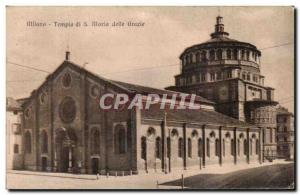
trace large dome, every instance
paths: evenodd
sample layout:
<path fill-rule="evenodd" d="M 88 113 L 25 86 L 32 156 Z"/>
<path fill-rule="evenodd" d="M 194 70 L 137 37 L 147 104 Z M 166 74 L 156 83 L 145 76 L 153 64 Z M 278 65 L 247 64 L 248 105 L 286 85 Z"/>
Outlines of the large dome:
<path fill-rule="evenodd" d="M 191 66 L 198 65 L 215 65 L 219 64 L 238 65 L 244 65 L 251 66 L 258 69 L 260 64 L 259 60 L 261 53 L 255 46 L 251 44 L 246 42 L 242 42 L 234 39 L 229 38 L 229 33 L 224 31 L 224 26 L 221 15 L 216 18 L 215 32 L 211 33 L 211 39 L 205 42 L 188 47 L 184 51 L 180 56 L 181 61 L 183 70 L 185 70 L 185 66 L 188 70 Z"/>

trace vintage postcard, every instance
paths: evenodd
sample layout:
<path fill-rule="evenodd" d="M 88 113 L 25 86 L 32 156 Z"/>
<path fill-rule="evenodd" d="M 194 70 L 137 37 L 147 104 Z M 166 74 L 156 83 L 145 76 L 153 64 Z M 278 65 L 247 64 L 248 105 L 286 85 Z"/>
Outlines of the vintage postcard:
<path fill-rule="evenodd" d="M 295 8 L 291 6 L 281 7 L 264 6 L 260 7 L 127 7 L 25 6 L 6 6 L 6 150 L 6 185 L 8 190 L 37 189 L 88 189 L 208 190 L 295 190 L 294 85 L 295 73 L 294 40 Z"/>

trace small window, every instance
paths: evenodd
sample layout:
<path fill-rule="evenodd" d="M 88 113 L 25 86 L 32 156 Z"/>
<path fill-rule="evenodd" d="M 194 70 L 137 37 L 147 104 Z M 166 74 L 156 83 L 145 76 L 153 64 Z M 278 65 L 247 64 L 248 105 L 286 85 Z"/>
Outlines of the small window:
<path fill-rule="evenodd" d="M 161 138 L 159 137 L 157 137 L 156 140 L 155 148 L 156 158 L 158 159 L 162 159 L 162 147 L 160 146 L 162 146 L 161 142 Z"/>
<path fill-rule="evenodd" d="M 217 72 L 217 80 L 221 80 L 222 78 L 222 73 L 221 72 Z"/>
<path fill-rule="evenodd" d="M 25 147 L 25 153 L 31 153 L 31 143 L 32 145 L 31 140 L 31 134 L 28 130 L 25 134 L 25 145 L 24 143 Z"/>
<path fill-rule="evenodd" d="M 21 125 L 17 123 L 13 124 L 12 125 L 12 129 L 14 134 L 19 135 L 17 134 L 21 134 Z"/>
<path fill-rule="evenodd" d="M 146 137 L 142 137 L 141 140 L 141 158 L 145 160 L 146 160 L 147 152 L 146 153 L 147 149 L 147 142 Z"/>
<path fill-rule="evenodd" d="M 90 89 L 90 93 L 93 98 L 99 97 L 100 95 L 100 90 L 98 86 L 97 85 L 93 85 Z"/>
<path fill-rule="evenodd" d="M 229 69 L 229 71 L 227 71 L 227 78 L 232 78 L 232 73 Z"/>
<path fill-rule="evenodd" d="M 192 142 L 191 138 L 188 138 L 188 157 L 191 158 L 192 158 Z"/>
<path fill-rule="evenodd" d="M 250 73 L 248 73 L 247 76 L 247 80 L 250 81 L 251 80 L 250 75 Z"/>
<path fill-rule="evenodd" d="M 25 116 L 26 118 L 30 118 L 31 114 L 31 109 L 29 108 L 28 107 L 25 111 Z"/>
<path fill-rule="evenodd" d="M 40 95 L 40 103 L 43 104 L 47 101 L 46 100 L 47 96 L 45 92 L 42 92 Z"/>
<path fill-rule="evenodd" d="M 204 82 L 206 81 L 206 75 L 207 74 L 203 73 L 201 75 L 201 81 Z"/>
<path fill-rule="evenodd" d="M 217 58 L 218 60 L 222 60 L 222 50 L 220 48 L 217 52 Z"/>
<path fill-rule="evenodd" d="M 19 145 L 18 144 L 14 144 L 14 154 L 18 154 L 19 152 Z"/>
<path fill-rule="evenodd" d="M 17 115 L 18 113 L 17 109 L 16 111 L 15 109 L 13 112 L 14 115 Z"/>
<path fill-rule="evenodd" d="M 184 144 L 183 143 L 183 139 L 181 138 L 179 138 L 178 143 L 178 157 L 181 158 L 183 157 L 183 148 Z"/>
<path fill-rule="evenodd" d="M 69 87 L 71 84 L 71 75 L 68 73 L 66 73 L 63 77 L 62 82 L 64 87 Z"/>
<path fill-rule="evenodd" d="M 215 79 L 215 73 L 210 73 L 211 82 L 212 81 L 216 80 Z"/>
<path fill-rule="evenodd" d="M 231 60 L 231 56 L 232 58 L 231 54 L 231 50 L 229 48 L 226 52 L 227 55 L 227 59 Z"/>

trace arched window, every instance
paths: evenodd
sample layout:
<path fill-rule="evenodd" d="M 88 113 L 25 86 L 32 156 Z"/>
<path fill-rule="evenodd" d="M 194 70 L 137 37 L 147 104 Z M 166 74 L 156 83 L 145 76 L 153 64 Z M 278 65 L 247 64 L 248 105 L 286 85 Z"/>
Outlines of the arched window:
<path fill-rule="evenodd" d="M 231 50 L 229 49 L 227 49 L 226 53 L 227 59 L 231 60 L 232 58 L 231 54 Z"/>
<path fill-rule="evenodd" d="M 247 73 L 247 80 L 250 81 L 251 80 L 251 76 L 250 73 Z"/>
<path fill-rule="evenodd" d="M 203 143 L 201 138 L 199 138 L 198 141 L 198 155 L 199 157 L 203 157 Z"/>
<path fill-rule="evenodd" d="M 287 128 L 288 127 L 284 126 L 284 132 L 287 132 Z"/>
<path fill-rule="evenodd" d="M 209 55 L 209 59 L 211 60 L 215 60 L 215 51 L 214 50 L 210 50 Z"/>
<path fill-rule="evenodd" d="M 210 157 L 210 141 L 208 137 L 206 140 L 206 144 L 207 156 Z"/>
<path fill-rule="evenodd" d="M 245 138 L 244 143 L 244 155 L 247 155 L 247 140 Z"/>
<path fill-rule="evenodd" d="M 201 56 L 200 58 L 200 53 L 198 51 L 196 54 L 196 62 L 200 62 L 201 58 L 200 60 Z"/>
<path fill-rule="evenodd" d="M 241 59 L 244 60 L 245 60 L 245 51 L 243 50 L 241 50 Z"/>
<path fill-rule="evenodd" d="M 179 138 L 178 143 L 178 157 L 182 158 L 183 156 L 183 139 L 181 138 Z"/>
<path fill-rule="evenodd" d="M 93 127 L 91 131 L 91 150 L 92 148 L 91 153 L 94 154 L 100 154 L 100 132 L 98 128 L 97 127 Z"/>
<path fill-rule="evenodd" d="M 219 49 L 217 51 L 217 59 L 220 60 L 222 59 L 222 51 L 223 50 Z"/>
<path fill-rule="evenodd" d="M 141 158 L 145 160 L 146 160 L 147 152 L 147 148 L 146 137 L 143 136 L 141 139 Z"/>
<path fill-rule="evenodd" d="M 233 157 L 234 153 L 234 141 L 235 140 L 231 139 L 231 154 Z"/>
<path fill-rule="evenodd" d="M 31 153 L 31 134 L 28 130 L 25 134 L 25 145 L 24 143 L 25 147 L 25 153 Z"/>
<path fill-rule="evenodd" d="M 161 138 L 159 137 L 156 138 L 155 151 L 156 157 L 157 159 L 161 159 L 162 157 L 162 151 L 161 142 Z"/>
<path fill-rule="evenodd" d="M 46 131 L 42 131 L 42 137 L 41 135 L 42 141 L 42 153 L 48 153 L 48 136 Z"/>
<path fill-rule="evenodd" d="M 191 158 L 192 158 L 192 142 L 191 138 L 188 138 L 188 157 Z"/>
<path fill-rule="evenodd" d="M 246 60 L 249 61 L 250 57 L 250 52 L 248 51 L 246 51 Z"/>
<path fill-rule="evenodd" d="M 219 156 L 220 154 L 220 150 L 218 149 L 220 149 L 219 145 L 220 143 L 219 139 L 216 139 L 215 142 L 215 156 Z"/>
<path fill-rule="evenodd" d="M 206 61 L 206 51 L 202 51 L 201 54 L 201 61 L 204 62 Z"/>
<path fill-rule="evenodd" d="M 115 153 L 120 154 L 122 154 L 126 152 L 127 151 L 126 144 L 126 131 L 124 126 L 119 124 L 117 126 L 116 124 L 114 135 L 114 143 Z"/>
<path fill-rule="evenodd" d="M 190 61 L 190 63 L 193 63 L 194 62 L 193 58 L 193 54 L 192 53 L 189 55 Z"/>
<path fill-rule="evenodd" d="M 178 137 L 178 133 L 177 129 L 173 129 L 171 132 L 171 136 L 175 138 L 176 137 Z"/>
<path fill-rule="evenodd" d="M 256 139 L 256 155 L 260 154 L 259 153 L 259 141 L 260 140 Z"/>
<path fill-rule="evenodd" d="M 238 156 L 240 156 L 240 139 L 238 139 L 237 142 L 238 142 L 237 146 Z"/>
<path fill-rule="evenodd" d="M 236 60 L 238 59 L 238 51 L 239 50 L 235 49 L 233 51 L 233 59 Z"/>
<path fill-rule="evenodd" d="M 171 156 L 171 141 L 170 137 L 167 137 L 167 157 L 170 158 Z"/>
<path fill-rule="evenodd" d="M 250 147 L 249 145 L 250 152 L 249 150 L 250 155 L 252 155 L 252 139 L 250 139 L 250 144 L 249 142 Z"/>
<path fill-rule="evenodd" d="M 226 149 L 225 146 L 226 148 L 225 140 L 224 138 L 223 141 L 223 156 L 225 157 L 226 153 Z"/>
<path fill-rule="evenodd" d="M 190 64 L 189 56 L 187 55 L 186 54 L 185 59 L 186 64 Z"/>

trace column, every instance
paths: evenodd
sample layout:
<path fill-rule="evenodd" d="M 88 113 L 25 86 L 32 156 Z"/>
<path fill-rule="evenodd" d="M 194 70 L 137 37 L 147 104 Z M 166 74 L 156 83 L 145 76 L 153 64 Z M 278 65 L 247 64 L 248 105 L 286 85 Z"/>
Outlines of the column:
<path fill-rule="evenodd" d="M 55 146 L 54 147 L 54 164 L 53 171 L 56 172 L 57 172 L 57 154 Z"/>
<path fill-rule="evenodd" d="M 247 147 L 246 151 L 247 157 L 247 163 L 249 164 L 250 163 L 249 152 L 250 141 L 249 140 L 249 128 L 247 128 Z"/>
<path fill-rule="evenodd" d="M 262 161 L 262 143 L 263 145 L 262 138 L 263 136 L 262 135 L 263 131 L 262 133 L 262 128 L 259 128 L 259 144 L 258 148 L 259 146 L 258 152 L 259 150 L 259 162 L 261 165 Z"/>
<path fill-rule="evenodd" d="M 234 158 L 234 164 L 237 164 L 237 147 L 236 149 L 237 144 L 236 133 L 237 128 L 235 126 L 234 131 L 234 152 L 233 150 Z"/>
<path fill-rule="evenodd" d="M 166 119 L 167 114 L 165 112 L 162 126 L 162 156 L 163 154 L 162 158 L 163 156 L 162 161 L 162 166 L 163 172 L 167 173 L 167 163 L 166 156 L 167 152 L 166 141 L 166 130 L 167 126 Z"/>
<path fill-rule="evenodd" d="M 184 150 L 184 155 L 183 153 L 184 160 L 183 164 L 184 166 L 184 170 L 186 170 L 187 162 L 187 153 L 186 155 L 187 151 L 186 147 L 187 149 L 186 144 L 187 144 L 186 137 L 186 123 L 184 123 L 183 126 L 183 136 Z"/>
<path fill-rule="evenodd" d="M 241 50 L 238 49 L 237 52 L 238 55 L 237 56 L 238 58 L 236 59 L 241 60 Z"/>
<path fill-rule="evenodd" d="M 171 145 L 172 147 L 171 140 L 171 132 L 170 131 L 172 130 L 168 129 L 169 144 L 169 150 L 167 150 L 167 155 L 169 153 L 168 159 L 169 161 L 169 166 L 168 164 L 169 168 L 169 172 L 171 172 Z"/>
<path fill-rule="evenodd" d="M 72 172 L 72 148 L 73 147 L 69 146 L 69 165 L 68 172 Z"/>
<path fill-rule="evenodd" d="M 221 167 L 222 165 L 222 151 L 223 147 L 222 138 L 222 126 L 220 126 L 219 129 L 219 163 Z"/>
<path fill-rule="evenodd" d="M 202 155 L 202 164 L 205 169 L 205 164 L 206 150 L 206 145 L 205 130 L 205 125 L 203 125 L 202 128 L 202 141 L 203 145 L 202 150 L 203 148 Z"/>

